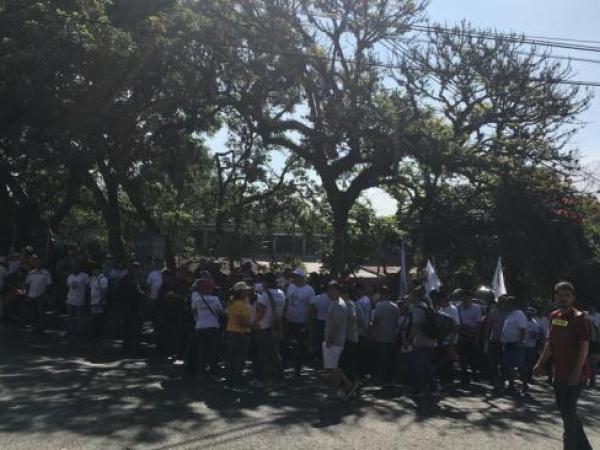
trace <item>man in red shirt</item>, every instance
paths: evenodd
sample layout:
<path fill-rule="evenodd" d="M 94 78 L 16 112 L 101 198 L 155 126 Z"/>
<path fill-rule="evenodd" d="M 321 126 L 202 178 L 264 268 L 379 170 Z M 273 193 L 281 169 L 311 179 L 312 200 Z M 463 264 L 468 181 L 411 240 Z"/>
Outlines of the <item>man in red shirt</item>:
<path fill-rule="evenodd" d="M 554 362 L 555 392 L 556 403 L 560 411 L 564 427 L 563 440 L 564 450 L 592 450 L 576 411 L 576 406 L 582 387 L 586 382 L 590 374 L 588 358 L 590 335 L 590 328 L 584 314 L 573 307 L 575 296 L 575 290 L 573 284 L 566 282 L 561 282 L 555 286 L 555 297 L 560 307 L 550 315 L 550 329 L 548 339 L 542 355 L 534 369 L 534 373 L 541 376 L 545 373 L 544 366 L 548 359 L 552 356 Z"/>

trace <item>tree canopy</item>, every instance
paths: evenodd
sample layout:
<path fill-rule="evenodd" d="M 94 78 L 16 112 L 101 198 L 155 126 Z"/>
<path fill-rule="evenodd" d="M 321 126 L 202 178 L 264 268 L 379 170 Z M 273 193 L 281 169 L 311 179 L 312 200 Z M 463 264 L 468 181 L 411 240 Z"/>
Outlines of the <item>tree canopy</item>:
<path fill-rule="evenodd" d="M 492 40 L 466 22 L 449 29 L 433 26 L 416 36 L 415 27 L 426 18 L 428 2 L 412 0 L 177 0 L 5 0 L 0 3 L 0 202 L 6 218 L 1 225 L 3 250 L 28 243 L 44 249 L 54 240 L 78 240 L 72 234 L 94 229 L 98 239 L 118 258 L 126 257 L 136 233 L 144 229 L 165 236 L 168 261 L 198 251 L 199 226 L 210 223 L 216 228 L 213 255 L 240 258 L 241 254 L 224 255 L 225 226 L 258 230 L 266 236 L 280 229 L 332 236 L 318 254 L 334 273 L 350 271 L 403 241 L 410 246 L 415 265 L 433 256 L 448 274 L 461 271 L 489 273 L 496 257 L 502 254 L 516 290 L 537 296 L 560 276 L 587 282 L 598 257 L 598 200 L 579 191 L 573 181 L 580 168 L 572 137 L 582 125 L 577 118 L 588 107 L 591 94 L 565 82 L 575 76 L 571 68 L 516 35 L 497 35 Z M 378 218 L 361 198 L 371 188 L 384 188 L 399 204 L 395 218 Z M 215 133 L 229 137 L 221 143 L 214 139 Z"/>

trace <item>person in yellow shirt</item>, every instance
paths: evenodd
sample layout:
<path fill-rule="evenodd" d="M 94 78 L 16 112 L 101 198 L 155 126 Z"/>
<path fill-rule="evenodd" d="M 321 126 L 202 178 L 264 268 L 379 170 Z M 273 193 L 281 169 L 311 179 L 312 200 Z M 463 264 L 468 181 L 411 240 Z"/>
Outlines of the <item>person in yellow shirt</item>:
<path fill-rule="evenodd" d="M 227 369 L 229 386 L 236 392 L 240 392 L 244 390 L 242 386 L 242 376 L 249 345 L 251 329 L 251 321 L 248 303 L 252 288 L 246 283 L 242 281 L 234 284 L 232 296 L 227 308 L 227 316 L 228 316 L 226 329 L 227 335 Z"/>

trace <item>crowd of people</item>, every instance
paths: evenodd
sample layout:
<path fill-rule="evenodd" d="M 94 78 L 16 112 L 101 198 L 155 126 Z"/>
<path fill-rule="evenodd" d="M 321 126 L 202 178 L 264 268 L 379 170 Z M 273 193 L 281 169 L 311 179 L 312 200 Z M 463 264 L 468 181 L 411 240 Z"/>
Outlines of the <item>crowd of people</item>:
<path fill-rule="evenodd" d="M 594 386 L 600 357 L 600 315 L 592 305 L 585 314 L 573 309 L 574 287 L 568 283 L 557 284 L 554 307 L 540 310 L 510 295 L 496 297 L 488 290 L 471 291 L 468 286 L 451 292 L 441 289 L 427 293 L 420 282 L 413 282 L 409 294 L 401 299 L 388 286 L 368 286 L 353 278 L 334 279 L 307 273 L 301 268 L 255 274 L 252 264 L 244 264 L 230 275 L 222 272 L 219 264 L 203 260 L 192 270 L 187 264 L 172 272 L 157 259 L 146 271 L 138 261 L 131 261 L 126 268 L 117 266 L 108 254 L 100 261 L 70 257 L 48 269 L 30 248 L 0 260 L 0 321 L 11 321 L 43 333 L 48 310 L 66 313 L 66 332 L 75 338 L 90 340 L 99 352 L 107 339 L 121 339 L 124 354 L 136 356 L 148 351 L 184 360 L 187 375 L 211 384 L 224 375 L 226 388 L 238 392 L 285 384 L 290 377 L 302 377 L 306 368 L 324 369 L 333 402 L 358 395 L 363 384 L 405 388 L 413 397 L 430 397 L 459 384 L 467 386 L 474 382 L 488 382 L 499 393 L 520 395 L 528 390 L 534 374 L 546 376 L 566 403 L 575 395 L 555 386 Z M 572 417 L 574 406 L 564 406 L 571 434 L 577 435 L 581 426 Z M 577 361 L 582 353 L 560 342 L 589 342 L 584 361 Z"/>

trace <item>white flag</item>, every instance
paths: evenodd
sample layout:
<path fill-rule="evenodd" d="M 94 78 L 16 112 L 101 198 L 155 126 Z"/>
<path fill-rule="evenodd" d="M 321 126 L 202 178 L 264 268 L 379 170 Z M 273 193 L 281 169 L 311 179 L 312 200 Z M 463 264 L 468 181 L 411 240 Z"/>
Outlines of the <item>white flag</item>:
<path fill-rule="evenodd" d="M 402 242 L 401 253 L 401 261 L 399 287 L 399 300 L 401 300 L 408 295 L 408 281 L 406 263 L 406 256 L 405 251 L 404 242 Z"/>
<path fill-rule="evenodd" d="M 425 277 L 424 284 L 426 291 L 427 296 L 431 291 L 435 290 L 439 290 L 442 284 L 439 278 L 433 265 L 429 259 L 425 269 Z"/>
<path fill-rule="evenodd" d="M 507 294 L 507 290 L 506 290 L 501 259 L 499 258 L 492 282 L 492 291 L 494 295 L 496 301 L 502 296 Z"/>

